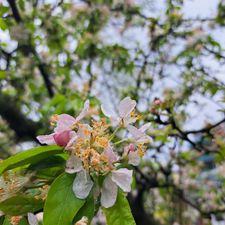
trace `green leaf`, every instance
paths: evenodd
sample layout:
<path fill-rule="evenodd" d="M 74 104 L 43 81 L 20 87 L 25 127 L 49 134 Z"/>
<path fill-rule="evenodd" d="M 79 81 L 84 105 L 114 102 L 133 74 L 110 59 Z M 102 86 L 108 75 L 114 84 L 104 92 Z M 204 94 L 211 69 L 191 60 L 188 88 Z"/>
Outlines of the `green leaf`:
<path fill-rule="evenodd" d="M 0 71 L 0 80 L 2 80 L 6 78 L 6 72 L 4 71 Z"/>
<path fill-rule="evenodd" d="M 3 224 L 5 220 L 5 216 L 0 216 L 0 225 L 4 225 Z"/>
<path fill-rule="evenodd" d="M 26 151 L 20 152 L 14 155 L 0 163 L 0 173 L 1 175 L 4 171 L 12 169 L 29 164 L 33 164 L 38 162 L 52 155 L 62 153 L 62 148 L 57 146 L 42 146 L 40 147 L 34 148 Z"/>
<path fill-rule="evenodd" d="M 123 193 L 119 191 L 118 194 L 116 203 L 111 207 L 109 208 L 104 208 L 103 210 L 106 216 L 107 225 L 125 225 L 123 224 L 130 225 L 134 225 L 136 224 L 132 215 L 130 207 L 128 202 L 126 198 Z"/>
<path fill-rule="evenodd" d="M 0 10 L 0 15 L 1 17 L 6 13 L 9 11 L 9 7 L 1 5 Z"/>
<path fill-rule="evenodd" d="M 72 187 L 75 176 L 68 174 L 64 173 L 57 177 L 56 179 L 51 186 L 45 203 L 44 210 L 44 225 L 71 225 L 74 217 L 82 206 L 84 205 L 85 201 L 83 200 L 77 199 L 72 190 Z"/>
<path fill-rule="evenodd" d="M 37 171 L 36 173 L 36 177 L 40 179 L 46 179 L 50 181 L 54 181 L 56 177 L 63 173 L 65 170 L 65 168 L 59 167 L 51 167 L 53 168 L 42 169 Z"/>
<path fill-rule="evenodd" d="M 19 224 L 20 225 L 29 225 L 28 221 L 24 218 L 22 218 Z"/>
<path fill-rule="evenodd" d="M 73 223 L 75 223 L 80 220 L 83 216 L 87 217 L 88 219 L 89 225 L 91 221 L 94 216 L 95 211 L 95 207 L 94 202 L 93 193 L 91 192 L 84 205 L 83 206 L 78 212 L 75 217 L 73 221 L 75 222 Z"/>
<path fill-rule="evenodd" d="M 34 170 L 38 171 L 44 169 L 54 167 L 62 167 L 64 168 L 66 160 L 64 156 L 64 154 L 59 154 L 61 155 L 52 155 L 49 157 L 45 159 L 40 162 L 33 164 L 28 167 L 29 170 Z M 65 153 L 65 156 L 67 156 L 69 155 Z"/>
<path fill-rule="evenodd" d="M 7 25 L 4 20 L 5 19 L 0 18 L 0 29 L 5 30 L 7 29 Z"/>
<path fill-rule="evenodd" d="M 9 215 L 23 215 L 29 212 L 35 212 L 43 208 L 43 201 L 39 199 L 39 200 L 33 197 L 29 196 L 17 195 L 19 196 L 14 196 L 1 202 L 0 205 L 0 210 Z"/>
<path fill-rule="evenodd" d="M 9 218 L 10 217 L 6 217 L 3 223 L 3 225 L 11 225 Z"/>

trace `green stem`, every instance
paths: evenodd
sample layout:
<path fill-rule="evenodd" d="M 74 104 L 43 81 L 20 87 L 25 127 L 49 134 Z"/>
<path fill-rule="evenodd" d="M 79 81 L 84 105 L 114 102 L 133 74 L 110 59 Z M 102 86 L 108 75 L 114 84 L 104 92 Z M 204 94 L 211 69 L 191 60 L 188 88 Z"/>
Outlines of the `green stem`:
<path fill-rule="evenodd" d="M 114 143 L 114 145 L 117 145 L 122 143 L 125 142 L 129 141 L 129 139 L 123 139 L 119 141 Z"/>
<path fill-rule="evenodd" d="M 111 135 L 109 140 L 112 141 L 115 136 L 117 132 L 120 128 L 121 127 L 117 127 L 112 134 L 113 135 Z"/>

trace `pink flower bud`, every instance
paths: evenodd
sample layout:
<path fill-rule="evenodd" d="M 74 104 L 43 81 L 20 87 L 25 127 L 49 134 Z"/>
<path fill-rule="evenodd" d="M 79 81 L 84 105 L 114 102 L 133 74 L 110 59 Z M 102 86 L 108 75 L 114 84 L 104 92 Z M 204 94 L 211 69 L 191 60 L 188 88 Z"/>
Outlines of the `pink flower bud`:
<path fill-rule="evenodd" d="M 66 146 L 70 140 L 70 132 L 72 131 L 68 130 L 65 130 L 65 131 L 58 133 L 54 134 L 54 135 L 53 137 L 57 145 L 64 147 L 66 147 Z"/>
<path fill-rule="evenodd" d="M 129 154 L 131 152 L 135 152 L 136 148 L 135 144 L 131 143 L 129 145 L 125 146 L 124 150 L 124 154 L 123 152 L 124 156 L 125 156 Z"/>
<path fill-rule="evenodd" d="M 136 148 L 135 144 L 131 143 L 129 145 L 129 152 L 134 152 Z"/>
<path fill-rule="evenodd" d="M 160 99 L 159 98 L 155 98 L 154 101 L 154 105 L 157 105 L 158 106 L 162 103 Z"/>

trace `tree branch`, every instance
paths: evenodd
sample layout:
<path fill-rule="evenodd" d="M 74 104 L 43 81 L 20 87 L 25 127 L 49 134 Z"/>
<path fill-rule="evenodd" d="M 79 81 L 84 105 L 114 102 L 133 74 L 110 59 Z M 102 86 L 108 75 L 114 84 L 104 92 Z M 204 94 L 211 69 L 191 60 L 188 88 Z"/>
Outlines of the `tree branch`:
<path fill-rule="evenodd" d="M 31 139 L 37 142 L 36 138 L 38 129 L 41 127 L 41 123 L 35 122 L 25 117 L 23 113 L 21 111 L 16 105 L 16 103 L 11 97 L 2 95 L 1 93 L 0 98 L 0 105 L 5 107 L 0 107 L 0 114 L 4 120 L 5 119 L 8 123 L 10 128 L 15 132 L 17 140 L 20 141 L 29 140 Z"/>
<path fill-rule="evenodd" d="M 13 15 L 14 18 L 17 23 L 21 23 L 22 21 L 22 19 L 19 13 L 15 0 L 7 0 L 11 8 Z"/>
<path fill-rule="evenodd" d="M 42 76 L 46 87 L 48 91 L 49 96 L 52 97 L 54 96 L 54 91 L 53 89 L 51 80 L 49 78 L 48 73 L 46 69 L 46 65 L 42 62 L 34 47 L 33 47 L 31 43 L 28 43 L 27 46 L 23 46 L 26 47 L 26 50 L 34 55 L 38 62 L 37 67 L 38 67 L 40 72 Z M 15 20 L 18 24 L 23 22 L 23 21 L 19 13 L 18 9 L 16 5 L 15 0 L 8 0 L 8 2 L 10 6 Z M 25 52 L 22 53 L 25 54 Z"/>
<path fill-rule="evenodd" d="M 198 130 L 192 130 L 186 131 L 183 133 L 190 134 L 202 133 L 207 132 L 205 133 L 211 132 L 209 131 L 223 123 L 225 123 L 225 118 L 212 125 Z"/>

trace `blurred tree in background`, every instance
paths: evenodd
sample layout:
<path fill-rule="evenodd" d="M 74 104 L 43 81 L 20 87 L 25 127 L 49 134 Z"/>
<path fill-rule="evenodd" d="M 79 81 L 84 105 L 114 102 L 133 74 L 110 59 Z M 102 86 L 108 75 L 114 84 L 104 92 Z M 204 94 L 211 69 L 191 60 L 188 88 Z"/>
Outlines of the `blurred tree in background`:
<path fill-rule="evenodd" d="M 216 14 L 206 18 L 188 18 L 184 16 L 182 0 L 149 1 L 115 0 L 46 1 L 42 0 L 8 0 L 0 3 L 0 61 L 0 157 L 4 159 L 17 152 L 39 144 L 36 135 L 50 132 L 49 119 L 51 115 L 65 113 L 75 116 L 81 109 L 85 99 L 90 98 L 92 113 L 98 113 L 100 102 L 106 102 L 113 108 L 122 97 L 129 96 L 136 100 L 142 117 L 141 121 L 153 123 L 150 133 L 154 140 L 149 146 L 145 157 L 135 172 L 135 180 L 134 191 L 128 196 L 136 223 L 141 225 L 174 224 L 186 225 L 193 224 L 211 224 L 211 220 L 223 220 L 225 209 L 225 168 L 224 161 L 225 153 L 224 98 L 225 84 L 223 79 L 225 56 L 224 45 L 217 37 L 225 32 L 225 1 L 219 1 Z"/>

